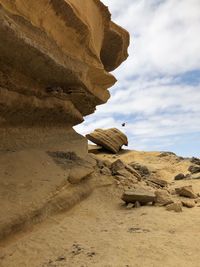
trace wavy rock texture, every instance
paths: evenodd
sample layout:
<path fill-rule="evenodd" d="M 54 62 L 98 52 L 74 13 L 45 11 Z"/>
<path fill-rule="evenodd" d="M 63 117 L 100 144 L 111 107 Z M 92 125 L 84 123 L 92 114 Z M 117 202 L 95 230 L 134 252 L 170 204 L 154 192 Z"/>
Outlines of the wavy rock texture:
<path fill-rule="evenodd" d="M 129 36 L 126 31 L 111 21 L 110 14 L 107 8 L 98 0 L 83 1 L 77 0 L 0 0 L 0 34 L 1 38 L 0 47 L 0 127 L 45 127 L 70 127 L 83 121 L 83 116 L 93 113 L 97 105 L 104 103 L 109 99 L 108 89 L 117 81 L 109 72 L 119 66 L 127 57 L 127 49 L 129 42 Z"/>
<path fill-rule="evenodd" d="M 109 151 L 110 151 L 113 153 L 118 153 L 122 146 L 125 145 L 127 146 L 128 144 L 128 140 L 126 135 L 119 130 L 115 128 L 110 128 L 112 129 L 107 129 L 105 130 L 101 129 L 97 129 L 93 132 L 89 134 L 86 135 L 86 138 L 96 144 L 101 146 Z"/>

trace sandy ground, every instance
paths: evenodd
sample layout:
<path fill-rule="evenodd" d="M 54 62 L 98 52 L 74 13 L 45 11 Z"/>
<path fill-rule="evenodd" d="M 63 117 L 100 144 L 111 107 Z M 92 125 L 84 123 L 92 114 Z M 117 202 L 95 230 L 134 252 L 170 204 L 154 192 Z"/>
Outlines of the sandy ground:
<path fill-rule="evenodd" d="M 61 266 L 74 267 L 88 267 L 92 266 L 113 267 L 174 267 L 179 266 L 196 267 L 200 267 L 200 207 L 197 206 L 191 209 L 183 208 L 183 213 L 178 213 L 166 211 L 164 207 L 160 207 L 144 206 L 140 208 L 130 210 L 125 207 L 120 199 L 121 191 L 113 182 L 111 177 L 103 177 L 108 182 L 96 189 L 88 198 L 77 205 L 69 211 L 53 216 L 42 223 L 34 226 L 26 232 L 20 233 L 0 243 L 0 267 L 24 266 L 31 267 L 57 267 Z M 174 175 L 181 171 L 187 173 L 188 161 L 180 161 L 171 156 L 162 158 L 158 157 L 158 153 L 148 153 L 130 152 L 119 156 L 128 162 L 133 159 L 139 161 L 148 162 L 150 167 L 155 169 L 169 181 L 173 179 Z M 171 186 L 175 186 L 185 184 L 192 184 L 196 192 L 200 192 L 200 181 L 178 181 Z M 102 154 L 98 156 L 115 161 L 116 156 Z"/>
<path fill-rule="evenodd" d="M 180 213 L 168 212 L 164 208 L 154 207 L 144 207 L 137 209 L 127 210 L 122 204 L 115 192 L 114 188 L 96 190 L 87 200 L 78 205 L 69 212 L 61 214 L 51 218 L 44 223 L 33 228 L 32 231 L 16 236 L 15 240 L 7 241 L 1 248 L 1 266 L 5 267 L 22 266 L 40 267 L 67 266 L 72 267 L 91 266 L 126 266 L 137 267 L 184 266 L 198 267 L 200 262 L 199 244 L 200 236 L 200 224 L 199 207 L 191 209 L 184 208 L 184 212 Z"/>

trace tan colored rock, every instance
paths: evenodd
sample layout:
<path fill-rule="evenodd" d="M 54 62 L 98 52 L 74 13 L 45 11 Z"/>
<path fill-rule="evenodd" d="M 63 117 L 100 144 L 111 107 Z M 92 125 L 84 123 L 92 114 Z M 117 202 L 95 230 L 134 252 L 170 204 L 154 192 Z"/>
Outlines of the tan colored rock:
<path fill-rule="evenodd" d="M 129 162 L 129 166 L 134 169 L 143 177 L 149 176 L 150 174 L 150 173 L 149 169 L 145 166 L 141 164 L 135 162 L 131 162 L 130 164 Z"/>
<path fill-rule="evenodd" d="M 87 167 L 83 165 L 84 166 L 77 166 L 71 169 L 69 175 L 68 181 L 72 184 L 77 184 L 79 183 L 84 179 L 90 176 L 94 171 L 94 169 L 89 167 Z"/>
<path fill-rule="evenodd" d="M 178 203 L 173 203 L 166 206 L 166 210 L 170 211 L 181 212 L 182 212 L 182 207 L 181 203 L 180 203 L 176 202 Z"/>
<path fill-rule="evenodd" d="M 138 182 L 137 178 L 125 169 L 124 169 L 117 171 L 117 172 L 116 176 L 125 178 L 123 179 L 126 185 L 129 185 L 133 183 L 137 183 Z"/>
<path fill-rule="evenodd" d="M 107 150 L 112 152 L 113 153 L 118 153 L 122 146 L 125 145 L 127 146 L 128 144 L 128 140 L 125 134 L 124 134 L 119 130 L 115 128 L 112 128 L 110 129 L 105 130 L 101 129 L 97 129 L 93 132 L 89 134 L 86 135 L 86 138 L 96 144 L 101 146 Z"/>
<path fill-rule="evenodd" d="M 83 1 L 77 0 L 56 0 L 48 1 L 44 0 L 36 1 L 0 0 L 0 34 L 1 38 L 0 53 L 0 126 L 11 127 L 15 126 L 26 127 L 70 127 L 83 121 L 83 116 L 93 113 L 96 106 L 105 103 L 110 95 L 107 89 L 115 83 L 116 79 L 109 73 L 121 64 L 127 57 L 127 48 L 129 44 L 129 33 L 111 21 L 111 16 L 106 6 L 98 0 Z"/>
<path fill-rule="evenodd" d="M 191 200 L 186 199 L 188 200 L 181 200 L 182 205 L 186 207 L 191 208 L 195 207 L 195 205 L 196 205 L 194 200 L 190 199 Z"/>
<path fill-rule="evenodd" d="M 141 180 L 141 176 L 135 169 L 128 165 L 127 166 L 126 164 L 125 169 L 135 176 L 139 181 Z"/>
<path fill-rule="evenodd" d="M 98 154 L 99 152 L 100 150 L 101 152 L 102 148 L 101 146 L 93 145 L 89 144 L 88 147 L 88 153 L 94 154 Z"/>
<path fill-rule="evenodd" d="M 104 160 L 103 163 L 104 165 L 110 169 L 111 167 L 112 162 L 108 160 Z"/>
<path fill-rule="evenodd" d="M 150 181 L 152 183 L 157 185 L 161 187 L 166 187 L 168 184 L 169 183 L 165 180 L 158 178 L 154 177 L 150 177 L 149 179 L 148 177 L 148 181 Z"/>
<path fill-rule="evenodd" d="M 192 186 L 193 185 L 188 185 L 190 186 L 185 186 L 178 188 L 175 189 L 177 193 L 181 196 L 195 199 L 196 197 L 197 199 L 197 196 L 194 192 Z"/>
<path fill-rule="evenodd" d="M 111 166 L 111 170 L 113 174 L 113 175 L 117 174 L 118 171 L 126 168 L 126 164 L 120 159 L 118 159 L 112 163 Z"/>
<path fill-rule="evenodd" d="M 141 176 L 132 168 L 128 165 L 127 165 L 121 160 L 119 159 L 115 161 L 111 164 L 111 168 L 110 166 L 113 175 L 126 178 L 127 180 L 128 178 L 131 183 L 136 183 L 141 180 Z"/>
<path fill-rule="evenodd" d="M 130 178 L 134 177 L 132 174 L 125 169 L 120 169 L 122 170 L 118 170 L 116 173 L 116 175 L 121 176 L 123 176 L 125 178 Z"/>
<path fill-rule="evenodd" d="M 170 204 L 174 202 L 171 197 L 169 193 L 165 190 L 158 190 L 156 191 L 155 192 L 156 198 L 155 202 L 162 206 L 164 206 Z"/>
<path fill-rule="evenodd" d="M 154 193 L 147 190 L 140 188 L 142 189 L 136 189 L 126 190 L 123 194 L 121 199 L 127 203 L 135 203 L 137 201 L 141 203 L 142 204 L 146 204 L 150 202 L 154 202 L 155 200 L 155 195 Z"/>
<path fill-rule="evenodd" d="M 125 185 L 126 178 L 125 177 L 120 175 L 116 175 L 115 177 L 114 175 L 115 180 L 117 180 L 119 182 L 124 184 Z"/>
<path fill-rule="evenodd" d="M 104 175 L 111 176 L 112 174 L 109 168 L 107 167 L 103 167 L 100 171 L 100 173 Z"/>

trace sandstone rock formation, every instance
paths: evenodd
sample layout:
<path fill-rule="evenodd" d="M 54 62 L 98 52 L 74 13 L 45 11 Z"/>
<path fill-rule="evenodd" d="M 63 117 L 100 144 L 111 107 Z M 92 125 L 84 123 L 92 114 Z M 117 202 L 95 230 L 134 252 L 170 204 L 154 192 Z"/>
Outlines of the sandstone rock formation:
<path fill-rule="evenodd" d="M 194 192 L 192 186 L 193 185 L 188 185 L 190 186 L 185 186 L 178 188 L 176 188 L 177 195 L 178 194 L 181 196 L 190 198 L 194 199 L 198 197 L 197 196 Z"/>
<path fill-rule="evenodd" d="M 105 130 L 101 129 L 97 129 L 93 132 L 89 134 L 86 135 L 87 139 L 98 145 L 99 145 L 111 152 L 115 153 L 119 152 L 119 151 L 123 145 L 128 145 L 128 140 L 125 134 L 124 134 L 119 130 L 115 128 L 112 128 L 110 129 Z"/>
<path fill-rule="evenodd" d="M 50 1 L 44 0 L 0 0 L 0 34 L 1 38 L 0 47 L 0 133 L 3 139 L 12 127 L 37 128 L 45 127 L 49 128 L 58 127 L 67 129 L 83 121 L 83 116 L 93 113 L 97 105 L 105 103 L 109 97 L 108 89 L 117 81 L 109 72 L 119 66 L 127 57 L 127 48 L 129 44 L 129 36 L 126 31 L 111 21 L 111 16 L 107 8 L 98 0 L 83 1 L 79 0 L 54 0 Z"/>
<path fill-rule="evenodd" d="M 156 200 L 155 202 L 159 205 L 162 206 L 170 205 L 169 204 L 173 203 L 173 201 L 169 193 L 165 190 L 157 190 L 156 192 L 155 190 Z"/>
<path fill-rule="evenodd" d="M 155 194 L 152 192 L 144 189 L 140 189 L 136 190 L 130 189 L 132 190 L 127 190 L 123 193 L 122 197 L 121 197 L 124 202 L 129 203 L 135 203 L 137 201 L 143 204 L 149 203 L 150 202 L 154 202 L 156 198 Z"/>

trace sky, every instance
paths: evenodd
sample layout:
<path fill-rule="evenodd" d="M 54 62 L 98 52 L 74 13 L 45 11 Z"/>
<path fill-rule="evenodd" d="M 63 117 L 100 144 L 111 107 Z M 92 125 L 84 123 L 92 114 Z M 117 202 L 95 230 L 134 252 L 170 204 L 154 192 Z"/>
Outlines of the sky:
<path fill-rule="evenodd" d="M 152 151 L 172 151 L 181 156 L 196 156 L 200 157 L 200 0 L 102 0 L 103 3 L 108 6 L 112 16 L 112 20 L 129 31 L 130 37 L 129 57 L 120 67 L 113 72 L 118 81 L 110 90 L 111 97 L 106 104 L 99 106 L 94 114 L 85 117 L 85 122 L 75 127 L 76 131 L 82 134 L 88 133 L 92 131 L 96 128 L 107 128 L 116 127 L 124 131 L 128 137 L 129 141 L 129 149 Z M 123 122 L 127 123 L 125 127 L 120 126 Z"/>

